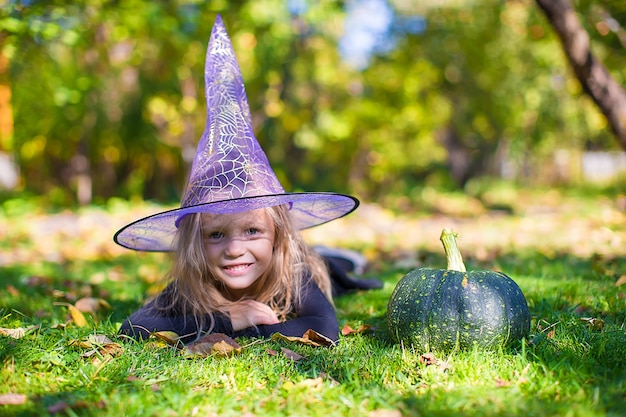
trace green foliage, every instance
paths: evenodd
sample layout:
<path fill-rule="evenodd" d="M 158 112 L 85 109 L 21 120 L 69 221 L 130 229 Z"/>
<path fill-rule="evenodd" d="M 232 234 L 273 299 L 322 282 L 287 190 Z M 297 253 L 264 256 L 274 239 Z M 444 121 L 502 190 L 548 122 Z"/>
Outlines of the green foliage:
<path fill-rule="evenodd" d="M 153 198 L 177 202 L 190 158 L 204 123 L 203 68 L 206 43 L 216 14 L 222 13 L 241 64 L 257 134 L 286 190 L 350 191 L 373 201 L 396 195 L 410 196 L 416 185 L 464 184 L 469 178 L 487 173 L 500 174 L 496 166 L 506 158 L 521 177 L 531 158 L 551 154 L 557 148 L 581 148 L 587 144 L 606 147 L 612 144 L 605 122 L 569 74 L 555 37 L 533 2 L 436 2 L 390 1 L 394 14 L 393 26 L 384 37 L 394 48 L 376 54 L 367 68 L 358 71 L 342 61 L 337 49 L 346 13 L 340 1 L 306 2 L 300 14 L 291 14 L 285 1 L 210 2 L 125 0 L 117 2 L 7 2 L 0 15 L 0 49 L 9 62 L 8 81 L 13 94 L 14 136 L 2 139 L 0 149 L 14 153 L 21 170 L 24 190 L 49 196 L 54 202 L 67 205 L 75 201 L 82 188 L 91 188 L 96 202 L 112 196 Z M 597 32 L 608 21 L 604 10 L 620 20 L 624 9 L 612 2 L 578 1 L 577 5 L 594 42 L 594 48 L 620 82 L 625 77 L 617 32 Z M 470 167 L 459 174 L 450 165 L 451 148 L 461 148 Z M 423 17 L 426 28 L 417 34 L 403 29 L 403 19 Z"/>

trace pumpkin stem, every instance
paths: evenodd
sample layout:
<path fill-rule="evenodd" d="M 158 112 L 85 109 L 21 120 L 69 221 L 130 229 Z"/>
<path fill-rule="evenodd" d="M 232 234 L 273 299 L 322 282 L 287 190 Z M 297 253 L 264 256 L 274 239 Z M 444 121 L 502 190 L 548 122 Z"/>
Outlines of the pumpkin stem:
<path fill-rule="evenodd" d="M 457 234 L 450 229 L 444 228 L 440 237 L 440 239 L 443 245 L 447 260 L 447 269 L 462 272 L 466 272 L 466 268 L 463 261 L 461 253 L 457 245 L 456 240 Z"/>

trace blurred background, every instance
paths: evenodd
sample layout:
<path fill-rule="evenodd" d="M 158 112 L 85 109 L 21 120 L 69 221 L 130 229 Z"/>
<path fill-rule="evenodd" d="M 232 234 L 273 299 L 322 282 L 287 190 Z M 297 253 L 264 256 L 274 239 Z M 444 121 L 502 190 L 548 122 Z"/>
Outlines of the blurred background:
<path fill-rule="evenodd" d="M 244 77 L 257 136 L 286 191 L 332 191 L 356 194 L 362 200 L 399 208 L 411 207 L 432 189 L 469 190 L 478 196 L 485 179 L 505 180 L 528 186 L 556 186 L 595 183 L 624 184 L 626 157 L 607 120 L 573 75 L 555 31 L 537 3 L 530 0 L 300 0 L 206 1 L 181 0 L 3 1 L 0 21 L 0 199 L 39 195 L 50 206 L 65 207 L 105 203 L 115 198 L 177 205 L 205 118 L 203 67 L 207 43 L 216 15 L 220 12 L 229 31 Z M 581 23 L 590 38 L 592 51 L 618 84 L 626 87 L 626 6 L 622 0 L 570 0 Z"/>

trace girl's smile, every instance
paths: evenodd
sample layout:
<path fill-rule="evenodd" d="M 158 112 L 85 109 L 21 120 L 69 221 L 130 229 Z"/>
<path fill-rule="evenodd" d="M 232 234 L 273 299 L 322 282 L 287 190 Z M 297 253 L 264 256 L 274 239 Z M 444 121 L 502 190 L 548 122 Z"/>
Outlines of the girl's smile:
<path fill-rule="evenodd" d="M 251 264 L 241 264 L 239 265 L 228 265 L 223 267 L 229 274 L 234 275 L 239 275 L 239 274 L 244 272 Z"/>
<path fill-rule="evenodd" d="M 249 294 L 252 286 L 268 270 L 272 258 L 275 234 L 273 221 L 265 209 L 260 209 L 241 213 L 215 216 L 208 214 L 202 214 L 202 229 L 204 246 L 209 262 L 215 269 L 215 275 L 230 291 L 235 297 L 242 297 Z"/>

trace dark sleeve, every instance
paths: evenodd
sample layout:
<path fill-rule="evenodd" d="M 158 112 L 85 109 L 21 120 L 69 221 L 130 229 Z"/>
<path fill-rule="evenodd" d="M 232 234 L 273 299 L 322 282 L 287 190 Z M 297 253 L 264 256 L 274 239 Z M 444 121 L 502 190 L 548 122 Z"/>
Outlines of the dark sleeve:
<path fill-rule="evenodd" d="M 303 296 L 300 304 L 295 311 L 295 318 L 273 325 L 261 325 L 243 330 L 235 333 L 236 336 L 259 337 L 257 336 L 268 337 L 275 333 L 280 333 L 286 336 L 295 337 L 301 337 L 307 330 L 311 329 L 336 342 L 339 340 L 339 324 L 333 307 L 319 287 L 313 279 L 309 279 L 303 291 Z"/>
<path fill-rule="evenodd" d="M 155 299 L 138 310 L 122 323 L 119 332 L 137 339 L 147 339 L 152 332 L 171 331 L 179 335 L 184 343 L 191 342 L 210 329 L 213 323 L 211 333 L 221 333 L 232 335 L 233 331 L 230 318 L 222 314 L 213 314 L 213 317 L 205 316 L 204 326 L 200 326 L 198 318 L 191 315 L 169 315 L 155 307 Z"/>
<path fill-rule="evenodd" d="M 234 332 L 230 318 L 222 314 L 213 314 L 213 324 L 212 333 L 223 333 L 233 337 L 266 337 L 278 332 L 287 336 L 301 337 L 308 329 L 312 329 L 334 341 L 338 341 L 339 325 L 333 307 L 314 281 L 311 278 L 304 288 L 302 302 L 295 310 L 295 318 L 284 322 L 272 325 L 261 325 Z M 168 315 L 154 307 L 156 301 L 152 301 L 141 308 L 124 321 L 119 332 L 137 339 L 147 339 L 152 332 L 171 331 L 181 336 L 181 342 L 190 343 L 204 333 L 208 332 L 211 326 L 211 318 L 206 315 L 204 326 L 200 327 L 197 318 L 191 315 Z"/>

